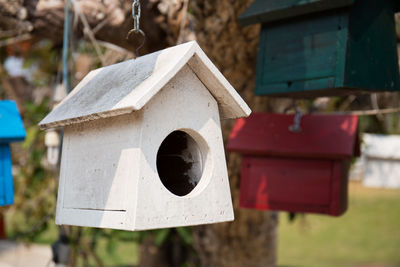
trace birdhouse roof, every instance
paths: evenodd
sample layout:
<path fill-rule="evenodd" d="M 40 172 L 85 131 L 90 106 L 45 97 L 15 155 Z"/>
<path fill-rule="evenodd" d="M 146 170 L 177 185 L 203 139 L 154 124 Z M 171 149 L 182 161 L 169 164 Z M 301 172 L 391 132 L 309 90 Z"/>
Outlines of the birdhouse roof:
<path fill-rule="evenodd" d="M 0 102 L 0 143 L 7 143 L 17 141 L 21 141 L 25 139 L 25 129 L 16 104 L 14 101 L 6 100 Z"/>
<path fill-rule="evenodd" d="M 239 20 L 243 25 L 247 25 L 259 23 L 266 23 L 308 14 L 344 7 L 354 4 L 355 0 L 305 0 L 301 1 L 297 0 L 255 0 L 251 6 L 240 16 Z"/>
<path fill-rule="evenodd" d="M 90 72 L 60 104 L 38 124 L 43 129 L 60 127 L 85 121 L 116 116 L 133 112 L 141 109 L 187 64 L 215 98 L 219 105 L 220 114 L 222 118 L 236 118 L 250 115 L 251 111 L 244 101 L 205 54 L 196 42 L 192 41 L 187 43 L 156 52 L 136 59 L 101 68 Z"/>
<path fill-rule="evenodd" d="M 390 135 L 368 134 L 363 134 L 363 154 L 368 157 L 372 158 L 381 159 L 396 160 L 400 160 L 400 135 Z"/>
<path fill-rule="evenodd" d="M 229 139 L 227 149 L 247 155 L 283 157 L 308 158 L 317 158 L 334 159 L 349 158 L 359 155 L 358 120 L 357 116 L 349 115 L 303 115 L 300 122 L 301 132 L 291 132 L 289 127 L 294 124 L 294 115 L 259 113 L 253 113 L 249 118 L 237 120 Z"/>

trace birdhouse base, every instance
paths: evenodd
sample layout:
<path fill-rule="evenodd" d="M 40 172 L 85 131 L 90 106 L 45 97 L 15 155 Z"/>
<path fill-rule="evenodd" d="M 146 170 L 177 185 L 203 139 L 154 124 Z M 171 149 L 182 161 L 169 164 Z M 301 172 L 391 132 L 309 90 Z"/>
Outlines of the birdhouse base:
<path fill-rule="evenodd" d="M 336 87 L 338 88 L 332 87 L 334 88 L 325 88 L 320 90 L 316 90 L 308 91 L 310 90 L 299 91 L 295 91 L 276 93 L 270 96 L 280 98 L 286 98 L 303 99 L 307 99 L 319 97 L 333 97 L 338 96 L 359 95 L 377 93 L 382 92 L 379 90 L 364 90 L 355 88 L 347 87 Z M 306 87 L 308 85 L 301 85 Z M 263 95 L 262 93 L 257 95 Z"/>

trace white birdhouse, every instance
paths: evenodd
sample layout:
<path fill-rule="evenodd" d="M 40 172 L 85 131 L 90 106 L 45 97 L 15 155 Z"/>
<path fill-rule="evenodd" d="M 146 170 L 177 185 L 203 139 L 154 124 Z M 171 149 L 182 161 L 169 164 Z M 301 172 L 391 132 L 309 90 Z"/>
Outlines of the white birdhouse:
<path fill-rule="evenodd" d="M 387 135 L 365 134 L 363 136 L 363 159 L 364 171 L 363 184 L 368 187 L 399 189 L 400 189 L 400 135 Z"/>
<path fill-rule="evenodd" d="M 229 83 L 207 57 L 196 42 L 190 42 L 132 60 L 95 70 L 89 73 L 78 85 L 40 124 L 42 129 L 64 127 L 60 180 L 57 206 L 56 223 L 72 225 L 131 230 L 140 230 L 214 223 L 234 220 L 221 130 L 220 119 L 230 119 L 248 116 L 251 110 Z"/>

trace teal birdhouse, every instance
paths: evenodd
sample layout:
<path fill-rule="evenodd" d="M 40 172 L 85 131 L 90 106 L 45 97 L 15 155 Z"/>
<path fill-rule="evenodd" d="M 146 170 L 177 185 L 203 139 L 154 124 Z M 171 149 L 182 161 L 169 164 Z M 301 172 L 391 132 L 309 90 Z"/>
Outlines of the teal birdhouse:
<path fill-rule="evenodd" d="M 0 101 L 0 206 L 3 206 L 13 204 L 14 200 L 14 194 L 12 172 L 12 167 L 10 147 L 9 144 L 12 142 L 21 141 L 25 139 L 25 131 L 22 120 L 20 116 L 15 102 L 11 101 Z"/>
<path fill-rule="evenodd" d="M 399 1 L 395 0 L 257 0 L 241 15 L 240 20 L 243 25 L 262 23 L 260 38 L 257 68 L 256 95 L 268 95 L 302 97 L 308 97 L 342 95 L 366 92 L 400 91 L 400 83 L 394 13 L 400 10 Z"/>

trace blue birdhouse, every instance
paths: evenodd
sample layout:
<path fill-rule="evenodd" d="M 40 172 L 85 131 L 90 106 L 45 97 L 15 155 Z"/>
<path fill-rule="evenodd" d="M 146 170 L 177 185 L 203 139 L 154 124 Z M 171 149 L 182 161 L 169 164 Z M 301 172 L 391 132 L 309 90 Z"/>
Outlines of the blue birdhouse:
<path fill-rule="evenodd" d="M 0 101 L 0 206 L 3 206 L 13 204 L 14 200 L 14 192 L 13 185 L 12 170 L 11 153 L 9 144 L 12 142 L 15 142 L 24 140 L 26 135 L 23 123 L 17 108 L 16 102 L 12 101 L 4 100 L 6 101 Z"/>

